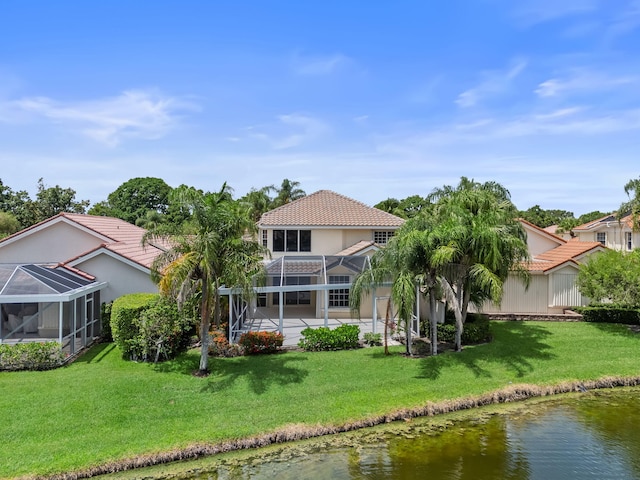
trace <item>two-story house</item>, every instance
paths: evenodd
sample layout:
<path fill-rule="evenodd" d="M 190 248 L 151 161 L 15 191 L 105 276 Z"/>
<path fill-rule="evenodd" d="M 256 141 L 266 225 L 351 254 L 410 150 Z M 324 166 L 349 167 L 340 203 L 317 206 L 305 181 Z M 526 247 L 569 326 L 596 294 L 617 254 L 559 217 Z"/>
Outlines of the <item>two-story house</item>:
<path fill-rule="evenodd" d="M 624 251 L 630 251 L 640 246 L 640 231 L 634 231 L 632 219 L 630 215 L 626 215 L 619 220 L 615 215 L 612 214 L 576 227 L 572 229 L 572 233 L 579 241 L 586 241 L 597 242 L 609 248 Z"/>
<path fill-rule="evenodd" d="M 321 190 L 265 213 L 258 223 L 260 241 L 271 253 L 271 259 L 267 264 L 267 287 L 260 290 L 257 307 L 263 309 L 264 315 L 304 318 L 346 318 L 350 316 L 349 305 L 349 288 L 354 277 L 369 265 L 369 256 L 378 249 L 384 246 L 398 228 L 404 223 L 403 219 L 329 190 Z M 364 306 L 361 316 L 371 316 L 373 307 Z"/>

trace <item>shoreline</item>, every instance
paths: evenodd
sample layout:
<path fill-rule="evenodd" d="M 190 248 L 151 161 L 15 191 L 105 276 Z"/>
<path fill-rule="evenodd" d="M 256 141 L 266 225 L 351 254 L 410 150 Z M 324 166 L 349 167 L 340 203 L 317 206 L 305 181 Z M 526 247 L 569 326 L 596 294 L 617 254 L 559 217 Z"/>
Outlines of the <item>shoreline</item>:
<path fill-rule="evenodd" d="M 577 381 L 567 381 L 552 385 L 542 386 L 527 384 L 514 384 L 482 395 L 436 402 L 430 402 L 414 408 L 399 409 L 384 415 L 380 415 L 338 425 L 288 425 L 269 433 L 212 444 L 197 444 L 184 448 L 127 458 L 72 472 L 52 475 L 18 477 L 22 479 L 55 480 L 73 480 L 132 471 L 143 468 L 163 465 L 174 462 L 196 460 L 221 454 L 261 448 L 285 443 L 312 439 L 330 435 L 352 432 L 362 429 L 399 421 L 409 421 L 414 418 L 431 417 L 488 406 L 518 402 L 530 399 L 572 393 L 584 393 L 595 390 L 640 386 L 640 375 L 628 377 L 603 377 L 597 380 Z"/>

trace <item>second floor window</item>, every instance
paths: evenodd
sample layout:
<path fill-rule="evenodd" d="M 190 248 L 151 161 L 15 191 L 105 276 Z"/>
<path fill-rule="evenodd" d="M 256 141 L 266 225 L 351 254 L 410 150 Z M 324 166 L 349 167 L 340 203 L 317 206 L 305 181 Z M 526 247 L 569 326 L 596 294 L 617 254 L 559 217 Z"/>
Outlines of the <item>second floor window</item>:
<path fill-rule="evenodd" d="M 393 237 L 394 233 L 394 231 L 374 231 L 373 239 L 376 244 L 381 245 L 386 245 L 389 239 Z"/>
<path fill-rule="evenodd" d="M 600 243 L 604 246 L 606 246 L 606 232 L 597 232 L 596 235 L 596 241 Z"/>
<path fill-rule="evenodd" d="M 311 252 L 311 230 L 273 230 L 273 252 Z"/>

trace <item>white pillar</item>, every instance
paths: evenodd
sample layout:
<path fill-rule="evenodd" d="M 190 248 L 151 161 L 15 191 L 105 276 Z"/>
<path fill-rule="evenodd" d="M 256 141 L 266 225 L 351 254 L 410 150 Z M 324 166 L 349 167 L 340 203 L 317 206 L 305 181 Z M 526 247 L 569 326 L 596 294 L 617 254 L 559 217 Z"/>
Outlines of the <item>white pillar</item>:
<path fill-rule="evenodd" d="M 324 290 L 324 326 L 328 328 L 328 319 L 329 299 L 329 292 L 328 290 Z"/>
<path fill-rule="evenodd" d="M 283 295 L 284 297 L 283 292 L 281 289 L 279 292 L 279 333 L 283 335 L 284 335 L 283 328 L 284 324 Z"/>
<path fill-rule="evenodd" d="M 59 302 L 59 342 L 62 347 L 63 337 L 63 302 Z"/>
<path fill-rule="evenodd" d="M 374 287 L 372 290 L 372 333 L 377 333 L 377 305 L 376 290 Z"/>

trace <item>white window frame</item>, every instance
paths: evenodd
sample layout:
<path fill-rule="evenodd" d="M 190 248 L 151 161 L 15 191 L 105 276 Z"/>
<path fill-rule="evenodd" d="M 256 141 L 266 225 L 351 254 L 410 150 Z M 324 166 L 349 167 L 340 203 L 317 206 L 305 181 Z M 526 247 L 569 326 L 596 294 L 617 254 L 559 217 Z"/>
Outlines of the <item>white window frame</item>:
<path fill-rule="evenodd" d="M 629 250 L 629 251 L 633 250 L 633 233 L 631 232 L 625 232 L 625 241 L 627 250 Z"/>
<path fill-rule="evenodd" d="M 600 243 L 604 246 L 606 246 L 607 236 L 607 232 L 596 232 L 595 237 L 596 237 L 595 241 Z"/>
<path fill-rule="evenodd" d="M 328 290 L 329 300 L 329 308 L 349 308 L 349 296 L 350 290 L 347 288 L 343 289 Z M 350 283 L 351 279 L 349 275 L 329 275 L 328 280 L 329 284 L 339 284 Z"/>
<path fill-rule="evenodd" d="M 374 231 L 373 234 L 373 242 L 379 245 L 386 245 L 389 240 L 393 237 L 395 232 L 391 230 L 391 231 L 382 230 L 380 231 Z"/>

